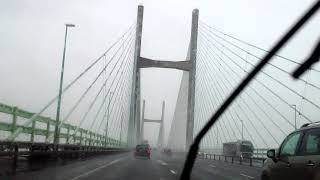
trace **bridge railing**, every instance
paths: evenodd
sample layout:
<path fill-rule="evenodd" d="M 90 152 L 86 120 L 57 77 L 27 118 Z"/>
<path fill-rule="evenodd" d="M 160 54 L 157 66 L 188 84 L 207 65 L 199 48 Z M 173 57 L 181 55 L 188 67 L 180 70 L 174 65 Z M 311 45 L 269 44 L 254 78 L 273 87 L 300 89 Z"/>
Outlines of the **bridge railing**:
<path fill-rule="evenodd" d="M 243 165 L 247 165 L 251 166 L 262 167 L 264 162 L 267 159 L 262 157 L 260 158 L 256 157 L 246 158 L 247 157 L 241 158 L 237 156 L 230 156 L 218 154 L 213 154 L 199 153 L 198 156 L 198 158 L 202 159 L 206 159 L 213 160 L 223 161 L 227 163 Z"/>
<path fill-rule="evenodd" d="M 28 137 L 23 139 L 23 141 L 32 143 L 37 142 L 41 142 L 34 137 L 38 136 L 45 137 L 42 141 L 43 143 L 49 137 L 51 133 L 54 133 L 54 128 L 56 121 L 48 117 L 40 116 L 36 118 L 30 126 L 23 126 L 23 120 L 32 117 L 33 113 L 20 109 L 16 107 L 0 103 L 0 114 L 5 114 L 11 116 L 8 120 L 0 119 L 0 131 L 4 131 L 12 133 L 18 128 L 22 128 L 22 133 L 24 137 Z M 90 146 L 109 147 L 125 147 L 126 143 L 109 137 L 87 130 L 83 128 L 78 128 L 78 133 L 74 133 L 77 127 L 71 124 L 63 123 L 60 129 L 60 133 L 59 138 L 65 140 L 65 144 L 72 144 Z M 5 139 L 0 138 L 1 141 L 5 141 Z M 70 141 L 72 139 L 72 143 Z"/>
<path fill-rule="evenodd" d="M 270 149 L 262 148 L 260 149 L 255 149 L 253 153 L 253 157 L 258 158 L 267 158 L 267 151 Z"/>

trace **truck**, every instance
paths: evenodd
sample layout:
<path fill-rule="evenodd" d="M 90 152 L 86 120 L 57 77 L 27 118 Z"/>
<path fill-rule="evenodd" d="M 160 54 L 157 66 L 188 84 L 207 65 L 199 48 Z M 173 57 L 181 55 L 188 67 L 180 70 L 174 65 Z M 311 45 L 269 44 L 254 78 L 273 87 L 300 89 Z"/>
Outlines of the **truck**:
<path fill-rule="evenodd" d="M 227 156 L 231 156 L 238 157 L 243 159 L 244 158 L 251 158 L 253 155 L 254 147 L 251 141 L 245 140 L 238 140 L 234 142 L 229 142 L 223 143 L 223 155 Z"/>

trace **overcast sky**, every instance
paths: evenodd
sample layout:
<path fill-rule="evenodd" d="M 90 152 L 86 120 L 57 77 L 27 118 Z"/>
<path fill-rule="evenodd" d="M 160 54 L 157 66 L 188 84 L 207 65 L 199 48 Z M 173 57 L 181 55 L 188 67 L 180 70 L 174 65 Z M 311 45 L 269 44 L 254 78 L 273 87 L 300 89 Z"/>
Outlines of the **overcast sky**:
<path fill-rule="evenodd" d="M 271 0 L 265 1 L 241 0 L 197 0 L 145 0 L 141 1 L 127 0 L 92 0 L 88 1 L 82 0 L 57 0 L 53 1 L 45 0 L 0 0 L 0 7 L 0 80 L 1 84 L 0 93 L 0 102 L 17 106 L 30 111 L 36 112 L 44 105 L 57 93 L 62 55 L 64 31 L 64 23 L 76 23 L 76 28 L 72 29 L 68 38 L 68 46 L 66 59 L 65 82 L 69 82 L 95 59 L 131 25 L 136 21 L 137 4 L 141 4 L 145 6 L 141 55 L 145 57 L 167 60 L 182 60 L 186 58 L 188 45 L 190 38 L 191 9 L 198 8 L 200 12 L 200 19 L 208 24 L 242 39 L 267 49 L 271 47 L 274 43 L 288 28 L 315 0 Z M 182 73 L 176 70 L 144 69 L 142 73 L 142 99 L 146 99 L 146 118 L 160 119 L 161 115 L 161 101 L 166 100 L 165 129 L 167 136 L 173 115 Z M 319 35 L 320 27 L 320 14 L 318 13 L 302 31 L 281 54 L 299 61 L 303 60 Z M 147 125 L 146 135 L 147 139 L 154 139 L 158 127 L 154 125 Z M 71 108 L 71 103 L 65 100 L 64 107 Z M 74 96 L 79 95 L 80 91 L 74 90 Z M 314 74 L 311 78 L 316 82 Z"/>

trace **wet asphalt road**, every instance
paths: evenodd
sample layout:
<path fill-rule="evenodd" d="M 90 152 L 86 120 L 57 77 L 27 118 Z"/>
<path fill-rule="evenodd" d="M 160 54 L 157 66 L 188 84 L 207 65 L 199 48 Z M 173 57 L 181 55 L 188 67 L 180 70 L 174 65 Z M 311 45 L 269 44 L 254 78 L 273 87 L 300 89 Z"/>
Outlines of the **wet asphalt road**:
<path fill-rule="evenodd" d="M 141 158 L 134 158 L 131 153 L 127 153 L 112 155 L 100 156 L 85 160 L 62 165 L 54 166 L 31 172 L 19 173 L 15 176 L 8 177 L 4 177 L 4 179 L 20 180 L 149 180 L 174 180 L 178 179 L 181 172 L 184 161 L 184 155 L 174 155 L 170 157 L 154 152 L 151 159 Z M 262 169 L 258 167 L 252 167 L 245 165 L 232 164 L 221 161 L 198 159 L 194 167 L 192 175 L 192 180 L 235 180 L 258 179 Z"/>

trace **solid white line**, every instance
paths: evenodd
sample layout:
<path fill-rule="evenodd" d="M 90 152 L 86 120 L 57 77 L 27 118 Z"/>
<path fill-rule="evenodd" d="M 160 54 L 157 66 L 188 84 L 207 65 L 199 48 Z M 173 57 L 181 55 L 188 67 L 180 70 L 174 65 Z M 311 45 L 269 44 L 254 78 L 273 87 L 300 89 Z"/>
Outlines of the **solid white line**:
<path fill-rule="evenodd" d="M 178 173 L 173 170 L 171 170 L 169 171 L 173 174 L 177 174 Z"/>
<path fill-rule="evenodd" d="M 84 173 L 78 176 L 74 177 L 68 180 L 76 180 L 82 177 L 88 176 L 88 175 L 93 173 L 103 168 L 107 167 L 120 161 L 125 157 L 123 157 L 118 159 L 117 159 L 110 162 L 94 169 Z"/>
<path fill-rule="evenodd" d="M 246 177 L 250 179 L 254 179 L 254 177 L 244 174 L 239 174 L 242 176 Z"/>
<path fill-rule="evenodd" d="M 213 165 L 208 165 L 211 167 L 215 168 L 217 166 Z"/>

